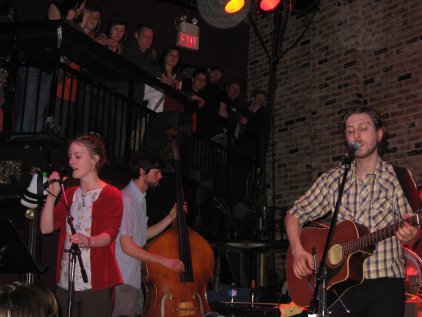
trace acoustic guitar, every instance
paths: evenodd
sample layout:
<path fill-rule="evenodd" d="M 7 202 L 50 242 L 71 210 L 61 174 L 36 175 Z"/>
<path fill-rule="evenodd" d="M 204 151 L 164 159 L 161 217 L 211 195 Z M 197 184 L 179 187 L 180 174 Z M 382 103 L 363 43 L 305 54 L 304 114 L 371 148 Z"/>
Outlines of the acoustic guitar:
<path fill-rule="evenodd" d="M 337 226 L 327 256 L 327 303 L 328 307 L 334 305 L 348 289 L 362 283 L 364 279 L 363 274 L 363 262 L 368 256 L 372 255 L 376 244 L 381 241 L 394 236 L 398 228 L 406 221 L 413 226 L 419 226 L 421 219 L 421 214 L 418 213 L 402 221 L 371 233 L 366 226 L 349 221 L 340 222 Z M 315 274 L 300 279 L 295 276 L 293 270 L 293 255 L 289 246 L 287 257 L 286 270 L 288 287 L 291 299 L 299 306 L 308 306 L 312 297 L 315 283 Z M 321 260 L 323 251 L 328 233 L 328 229 L 324 228 L 303 228 L 301 234 L 301 241 L 305 250 L 313 254 L 315 266 L 315 272 Z"/>

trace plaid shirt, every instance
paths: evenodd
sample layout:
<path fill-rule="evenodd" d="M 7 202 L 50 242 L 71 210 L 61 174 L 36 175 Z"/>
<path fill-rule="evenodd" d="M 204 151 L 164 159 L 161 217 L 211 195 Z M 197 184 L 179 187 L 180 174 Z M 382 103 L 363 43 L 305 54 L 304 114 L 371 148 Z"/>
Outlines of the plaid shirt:
<path fill-rule="evenodd" d="M 372 232 L 400 221 L 404 213 L 413 214 L 412 209 L 408 203 L 397 179 L 392 165 L 379 159 L 374 174 L 367 175 L 366 179 L 360 182 L 356 175 L 354 162 L 352 165 L 347 178 L 338 217 L 338 223 L 346 220 L 350 220 L 365 225 Z M 338 190 L 342 177 L 343 168 L 337 167 L 322 174 L 308 191 L 298 199 L 288 213 L 296 216 L 302 226 L 306 221 L 319 218 L 334 210 L 338 195 Z M 368 257 L 364 262 L 364 277 L 368 279 L 387 277 L 405 277 L 404 264 L 400 241 L 394 236 L 378 243 L 374 255 Z"/>

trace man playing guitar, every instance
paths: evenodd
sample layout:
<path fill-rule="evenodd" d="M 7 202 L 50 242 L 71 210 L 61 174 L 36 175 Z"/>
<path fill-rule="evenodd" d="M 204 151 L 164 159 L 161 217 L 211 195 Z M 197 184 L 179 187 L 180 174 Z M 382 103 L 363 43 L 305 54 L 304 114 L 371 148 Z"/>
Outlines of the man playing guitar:
<path fill-rule="evenodd" d="M 400 242 L 411 247 L 419 238 L 418 229 L 407 222 L 397 223 L 404 220 L 413 212 L 400 186 L 392 165 L 382 160 L 381 156 L 385 146 L 386 128 L 379 114 L 370 107 L 356 107 L 349 110 L 342 120 L 342 127 L 348 146 L 355 142 L 360 145 L 347 177 L 338 217 L 338 224 L 348 220 L 366 226 L 370 233 L 395 224 L 391 237 L 377 240 L 374 250 L 362 251 L 362 266 L 362 280 L 346 290 L 340 298 L 330 306 L 331 316 L 402 317 L 404 312 L 404 281 L 405 273 Z M 299 198 L 288 212 L 285 221 L 286 230 L 290 243 L 290 249 L 292 261 L 291 278 L 287 283 L 290 290 L 294 281 L 306 281 L 314 272 L 315 254 L 311 254 L 315 248 L 306 247 L 302 240 L 304 236 L 301 227 L 306 222 L 320 217 L 334 210 L 344 166 L 340 166 L 322 174 L 305 194 Z M 355 261 L 347 263 L 346 272 L 352 271 Z M 343 259 L 340 264 L 347 261 Z M 341 230 L 336 230 L 335 235 Z"/>

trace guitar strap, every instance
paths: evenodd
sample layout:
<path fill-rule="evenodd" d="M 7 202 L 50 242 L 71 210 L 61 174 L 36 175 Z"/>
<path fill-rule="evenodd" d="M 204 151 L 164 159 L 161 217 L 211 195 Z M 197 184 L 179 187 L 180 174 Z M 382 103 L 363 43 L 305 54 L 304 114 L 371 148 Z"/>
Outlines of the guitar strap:
<path fill-rule="evenodd" d="M 402 167 L 398 167 L 393 165 L 397 178 L 401 186 L 407 200 L 411 207 L 414 212 L 418 211 L 422 207 L 422 202 L 419 196 L 418 191 L 407 169 Z M 422 255 L 422 244 L 420 238 L 413 246 L 412 248 L 418 255 Z M 421 228 L 419 233 L 422 233 Z"/>
<path fill-rule="evenodd" d="M 422 206 L 422 203 L 420 199 L 418 191 L 407 169 L 402 167 L 393 166 L 398 180 L 404 193 L 406 198 L 412 209 L 415 212 L 420 210 Z"/>

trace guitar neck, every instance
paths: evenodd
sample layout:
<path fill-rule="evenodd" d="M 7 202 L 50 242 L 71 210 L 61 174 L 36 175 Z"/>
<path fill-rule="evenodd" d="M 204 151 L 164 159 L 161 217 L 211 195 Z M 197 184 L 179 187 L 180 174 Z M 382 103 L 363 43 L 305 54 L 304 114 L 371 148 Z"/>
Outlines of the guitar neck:
<path fill-rule="evenodd" d="M 420 227 L 421 215 L 418 213 L 406 219 L 392 225 L 386 227 L 374 232 L 364 235 L 358 239 L 347 242 L 343 244 L 343 253 L 346 255 L 351 254 L 358 251 L 374 245 L 379 242 L 389 238 L 395 235 L 395 232 L 399 229 L 402 224 L 406 222 L 413 226 Z"/>

